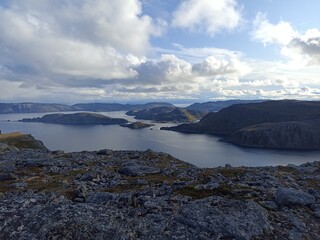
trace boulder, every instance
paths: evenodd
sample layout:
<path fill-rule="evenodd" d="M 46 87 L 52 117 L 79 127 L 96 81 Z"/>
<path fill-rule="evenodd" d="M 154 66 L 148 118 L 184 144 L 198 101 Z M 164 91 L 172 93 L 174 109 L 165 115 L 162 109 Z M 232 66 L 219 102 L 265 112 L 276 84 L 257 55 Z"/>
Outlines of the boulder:
<path fill-rule="evenodd" d="M 252 201 L 243 201 L 214 197 L 196 201 L 186 205 L 181 209 L 178 216 L 174 221 L 186 226 L 187 231 L 206 233 L 208 239 L 251 239 L 255 236 L 269 232 L 271 228 L 268 218 L 268 214 L 266 210 L 256 203 Z"/>
<path fill-rule="evenodd" d="M 152 167 L 135 164 L 130 164 L 120 169 L 119 172 L 121 174 L 129 176 L 142 176 L 148 174 L 153 174 L 160 173 L 160 169 Z"/>
<path fill-rule="evenodd" d="M 86 198 L 86 202 L 88 203 L 101 204 L 105 204 L 109 202 L 115 198 L 114 194 L 106 192 L 92 192 L 94 193 L 89 193 L 87 197 Z"/>
<path fill-rule="evenodd" d="M 285 206 L 307 206 L 312 204 L 315 203 L 315 197 L 308 193 L 298 190 L 287 188 L 279 188 L 276 193 L 275 196 L 275 200 L 278 205 Z"/>

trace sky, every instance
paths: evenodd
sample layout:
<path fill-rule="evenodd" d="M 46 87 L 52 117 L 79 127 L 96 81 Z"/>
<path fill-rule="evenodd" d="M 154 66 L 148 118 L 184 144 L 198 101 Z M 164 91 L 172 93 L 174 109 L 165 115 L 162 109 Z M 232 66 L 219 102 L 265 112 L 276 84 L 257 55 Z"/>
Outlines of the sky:
<path fill-rule="evenodd" d="M 312 0 L 149 0 L 0 0 L 0 102 L 55 102 L 66 103 L 89 102 L 132 102 L 165 101 L 176 103 L 237 99 L 297 99 L 320 100 L 320 0 Z"/>

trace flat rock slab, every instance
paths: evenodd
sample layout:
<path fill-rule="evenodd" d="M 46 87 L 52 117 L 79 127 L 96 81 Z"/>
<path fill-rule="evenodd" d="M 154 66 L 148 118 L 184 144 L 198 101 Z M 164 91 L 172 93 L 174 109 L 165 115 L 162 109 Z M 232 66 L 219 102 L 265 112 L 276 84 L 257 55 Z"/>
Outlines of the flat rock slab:
<path fill-rule="evenodd" d="M 133 165 L 128 165 L 124 167 L 119 170 L 119 173 L 128 176 L 141 176 L 149 174 L 156 174 L 161 172 L 160 169 L 153 167 L 140 165 L 138 164 L 131 164 Z"/>
<path fill-rule="evenodd" d="M 268 214 L 266 210 L 256 203 L 252 201 L 242 201 L 213 197 L 211 198 L 205 199 L 193 202 L 185 206 L 181 209 L 178 217 L 176 220 L 186 228 L 186 231 L 191 231 L 195 231 L 204 233 L 212 239 L 252 239 L 252 237 L 269 232 L 271 228 L 268 219 Z"/>

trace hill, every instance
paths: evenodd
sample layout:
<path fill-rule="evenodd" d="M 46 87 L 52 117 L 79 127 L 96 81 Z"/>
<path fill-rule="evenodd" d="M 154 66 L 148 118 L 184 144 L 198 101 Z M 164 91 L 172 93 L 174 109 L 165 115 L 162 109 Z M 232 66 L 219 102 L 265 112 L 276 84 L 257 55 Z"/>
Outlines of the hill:
<path fill-rule="evenodd" d="M 189 124 L 184 124 L 173 127 L 161 129 L 192 133 L 201 133 L 214 134 L 226 136 L 231 136 L 225 140 L 243 146 L 278 148 L 309 149 L 320 149 L 316 134 L 320 128 L 318 122 L 320 119 L 320 102 L 287 100 L 281 101 L 268 101 L 259 103 L 243 104 L 235 104 L 216 113 L 209 113 L 197 123 Z M 292 129 L 302 132 L 299 139 L 299 132 L 295 136 Z M 309 133 L 312 128 L 312 136 L 307 138 L 305 134 Z M 274 140 L 279 144 L 271 144 Z M 269 125 L 258 125 L 267 123 Z M 291 141 L 293 146 L 289 147 Z M 266 139 L 264 142 L 260 138 Z M 269 144 L 265 144 L 267 140 Z"/>
<path fill-rule="evenodd" d="M 9 113 L 35 113 L 54 112 L 71 111 L 74 109 L 70 106 L 61 104 L 55 104 L 35 103 L 0 103 L 0 114 Z"/>
<path fill-rule="evenodd" d="M 205 115 L 204 113 L 197 111 L 174 107 L 156 107 L 158 108 L 154 108 L 139 110 L 133 110 L 126 113 L 128 115 L 133 116 L 137 119 L 151 120 L 161 122 L 194 122 L 198 120 Z"/>
<path fill-rule="evenodd" d="M 79 125 L 100 124 L 123 124 L 129 122 L 125 119 L 119 118 L 112 118 L 104 115 L 93 113 L 76 113 L 72 114 L 49 114 L 44 116 L 40 118 L 33 118 L 23 119 L 20 121 L 25 122 L 38 122 L 47 123 L 62 124 Z"/>
<path fill-rule="evenodd" d="M 36 113 L 57 112 L 80 111 L 92 111 L 96 112 L 113 111 L 127 111 L 135 109 L 139 110 L 144 109 L 156 107 L 164 107 L 162 106 L 171 107 L 175 106 L 169 103 L 153 102 L 152 103 L 140 104 L 131 104 L 109 103 L 81 103 L 70 106 L 69 105 L 50 103 L 0 103 L 0 114 L 15 113 Z"/>
<path fill-rule="evenodd" d="M 139 129 L 148 128 L 154 126 L 154 124 L 150 124 L 141 122 L 132 122 L 134 123 L 127 124 L 123 124 L 119 125 L 122 127 L 126 127 L 132 129 Z"/>
<path fill-rule="evenodd" d="M 201 103 L 195 103 L 187 107 L 186 109 L 191 110 L 199 111 L 204 112 L 215 112 L 219 111 L 224 108 L 228 107 L 235 104 L 241 104 L 252 103 L 256 103 L 266 101 L 264 100 L 227 100 L 225 101 L 213 101 Z"/>
<path fill-rule="evenodd" d="M 125 111 L 136 110 L 147 109 L 157 107 L 173 107 L 175 106 L 169 103 L 156 102 L 152 102 L 154 103 L 138 104 L 129 104 L 109 103 L 83 103 L 72 105 L 72 108 L 77 111 L 92 111 L 96 112 L 117 111 Z"/>

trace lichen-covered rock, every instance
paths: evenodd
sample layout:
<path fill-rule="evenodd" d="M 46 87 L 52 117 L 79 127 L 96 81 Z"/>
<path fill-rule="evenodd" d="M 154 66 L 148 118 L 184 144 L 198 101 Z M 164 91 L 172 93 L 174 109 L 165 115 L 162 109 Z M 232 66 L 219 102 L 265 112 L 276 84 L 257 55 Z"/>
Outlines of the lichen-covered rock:
<path fill-rule="evenodd" d="M 160 172 L 160 170 L 156 168 L 148 166 L 144 166 L 136 164 L 133 163 L 132 165 L 131 163 L 127 165 L 119 170 L 119 173 L 129 176 L 141 176 L 147 174 L 155 174 Z"/>
<path fill-rule="evenodd" d="M 259 167 L 255 168 L 243 167 L 235 168 L 230 166 L 208 169 L 201 169 L 165 154 L 151 151 L 134 151 L 80 152 L 70 153 L 35 150 L 10 151 L 0 154 L 0 217 L 0 239 L 166 239 L 313 239 L 317 239 L 320 234 L 319 214 L 320 210 L 320 181 L 318 177 L 320 170 L 320 162 L 309 163 L 297 166 Z"/>
<path fill-rule="evenodd" d="M 315 203 L 315 197 L 312 195 L 308 193 L 301 191 L 293 189 L 285 188 L 279 188 L 276 193 L 275 198 L 277 204 L 285 206 L 292 206 L 296 205 L 305 206 Z"/>
<path fill-rule="evenodd" d="M 255 236 L 266 234 L 272 229 L 268 219 L 268 212 L 258 204 L 252 201 L 243 201 L 220 198 L 213 198 L 201 200 L 188 204 L 181 209 L 179 215 L 177 216 L 178 224 L 184 225 L 185 231 L 190 233 L 190 237 L 197 232 L 207 233 L 208 237 L 211 239 L 250 239 Z"/>

